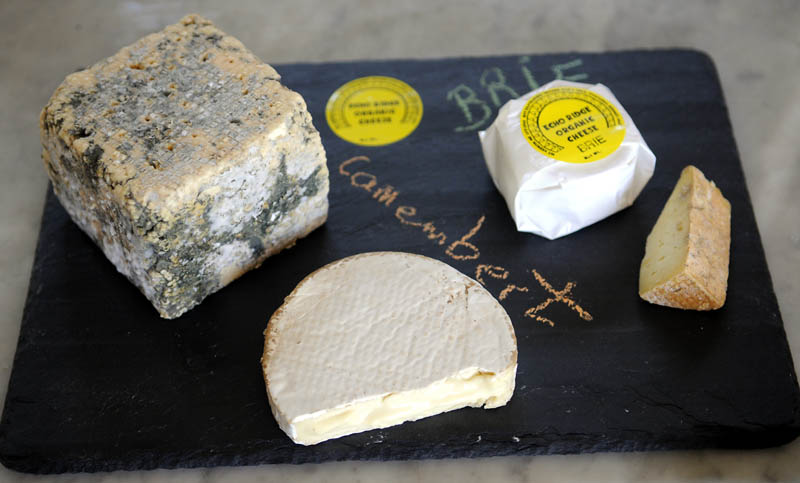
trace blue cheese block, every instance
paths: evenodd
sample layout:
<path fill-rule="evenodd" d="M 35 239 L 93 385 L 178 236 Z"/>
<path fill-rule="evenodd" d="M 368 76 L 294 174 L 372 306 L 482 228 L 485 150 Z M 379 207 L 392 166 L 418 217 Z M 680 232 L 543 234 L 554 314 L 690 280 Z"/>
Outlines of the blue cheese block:
<path fill-rule="evenodd" d="M 203 299 L 326 222 L 329 184 L 324 148 L 301 96 L 281 85 L 277 71 L 254 56 L 238 41 L 199 16 L 190 15 L 160 32 L 147 36 L 87 69 L 68 76 L 51 97 L 40 118 L 44 163 L 57 196 L 72 218 L 98 245 L 117 268 L 144 293 L 163 318 L 175 318 L 200 303 Z"/>

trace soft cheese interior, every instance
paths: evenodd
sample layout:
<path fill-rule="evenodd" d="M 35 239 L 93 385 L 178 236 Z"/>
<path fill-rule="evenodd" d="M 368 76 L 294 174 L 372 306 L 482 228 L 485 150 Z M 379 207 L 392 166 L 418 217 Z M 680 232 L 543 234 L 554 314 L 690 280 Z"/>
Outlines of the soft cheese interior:
<path fill-rule="evenodd" d="M 422 256 L 391 252 L 379 252 L 353 256 L 324 267 L 305 279 L 273 316 L 266 331 L 265 352 L 262 361 L 271 407 L 280 427 L 297 443 L 312 444 L 353 433 L 390 426 L 467 406 L 493 408 L 505 405 L 513 394 L 517 362 L 516 341 L 510 319 L 500 304 L 479 284 L 446 264 Z"/>
<path fill-rule="evenodd" d="M 424 388 L 391 393 L 366 399 L 332 409 L 296 418 L 293 424 L 287 425 L 290 437 L 295 441 L 305 444 L 314 444 L 330 439 L 367 430 L 390 427 L 408 421 L 413 421 L 445 412 L 466 407 L 476 407 L 493 408 L 505 405 L 512 396 L 515 384 L 516 366 L 510 366 L 499 374 L 485 373 L 476 368 L 465 369 L 461 374 L 435 382 Z"/>

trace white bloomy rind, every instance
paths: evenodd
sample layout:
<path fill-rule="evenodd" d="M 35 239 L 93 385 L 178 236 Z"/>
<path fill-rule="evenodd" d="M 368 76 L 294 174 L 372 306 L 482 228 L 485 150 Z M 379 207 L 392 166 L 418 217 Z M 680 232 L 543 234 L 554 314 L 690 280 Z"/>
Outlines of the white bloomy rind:
<path fill-rule="evenodd" d="M 500 304 L 480 284 L 446 264 L 423 256 L 393 252 L 374 252 L 349 257 L 323 267 L 304 279 L 271 318 L 265 334 L 265 348 L 262 363 L 271 408 L 279 425 L 295 443 L 309 445 L 350 434 L 394 425 L 469 406 L 491 408 L 505 405 L 513 395 L 517 363 L 516 339 L 510 319 Z"/>

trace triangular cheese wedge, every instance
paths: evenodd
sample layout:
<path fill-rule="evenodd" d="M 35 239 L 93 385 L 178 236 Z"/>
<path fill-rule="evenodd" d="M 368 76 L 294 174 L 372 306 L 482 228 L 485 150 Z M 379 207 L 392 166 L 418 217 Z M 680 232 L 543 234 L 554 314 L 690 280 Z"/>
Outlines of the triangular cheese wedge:
<path fill-rule="evenodd" d="M 376 252 L 352 256 L 327 265 L 305 278 L 272 316 L 265 332 L 265 347 L 262 363 L 270 405 L 278 424 L 294 442 L 308 445 L 358 432 L 395 425 L 467 406 L 493 408 L 505 405 L 513 394 L 517 363 L 516 337 L 509 316 L 493 296 L 477 282 L 442 262 L 418 255 L 394 252 Z"/>
<path fill-rule="evenodd" d="M 726 297 L 729 261 L 731 206 L 712 181 L 708 181 L 700 170 L 693 166 L 687 166 L 682 172 L 680 178 L 647 239 L 645 254 L 640 267 L 639 294 L 645 300 L 655 304 L 677 308 L 699 310 L 711 310 L 723 307 Z"/>

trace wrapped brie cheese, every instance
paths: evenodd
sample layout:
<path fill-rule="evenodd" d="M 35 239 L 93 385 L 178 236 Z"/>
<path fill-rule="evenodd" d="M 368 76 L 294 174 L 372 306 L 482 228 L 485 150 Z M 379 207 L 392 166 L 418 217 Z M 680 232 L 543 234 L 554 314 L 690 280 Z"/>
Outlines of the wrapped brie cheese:
<path fill-rule="evenodd" d="M 567 235 L 596 222 L 632 204 L 652 175 L 655 167 L 655 157 L 628 114 L 609 89 L 601 84 L 593 85 L 557 80 L 503 105 L 494 123 L 486 130 L 479 133 L 485 160 L 494 183 L 505 199 L 519 231 L 530 232 L 552 239 Z"/>

